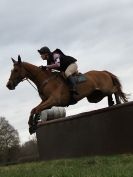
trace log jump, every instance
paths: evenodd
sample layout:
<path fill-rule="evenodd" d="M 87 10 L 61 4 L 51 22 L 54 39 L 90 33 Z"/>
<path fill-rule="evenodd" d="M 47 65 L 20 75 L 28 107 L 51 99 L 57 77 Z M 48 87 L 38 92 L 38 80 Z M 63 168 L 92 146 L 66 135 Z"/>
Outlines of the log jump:
<path fill-rule="evenodd" d="M 130 103 L 126 103 L 110 107 L 88 112 L 82 113 L 76 115 L 58 119 L 49 121 L 37 129 L 36 136 L 37 134 L 38 147 L 41 161 L 42 160 L 56 159 L 65 158 L 78 157 L 82 156 L 99 155 L 117 154 L 124 153 L 133 153 L 133 102 L 128 102 Z"/>

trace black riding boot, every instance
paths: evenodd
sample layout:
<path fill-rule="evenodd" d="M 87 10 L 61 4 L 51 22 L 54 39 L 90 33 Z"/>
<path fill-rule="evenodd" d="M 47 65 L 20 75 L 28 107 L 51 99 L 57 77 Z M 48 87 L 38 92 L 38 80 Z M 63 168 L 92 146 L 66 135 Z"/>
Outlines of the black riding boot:
<path fill-rule="evenodd" d="M 71 87 L 70 91 L 74 94 L 78 95 L 77 89 L 76 86 L 76 82 L 74 78 L 72 77 L 74 76 L 70 76 L 67 78 L 69 83 L 70 83 L 70 87 Z"/>

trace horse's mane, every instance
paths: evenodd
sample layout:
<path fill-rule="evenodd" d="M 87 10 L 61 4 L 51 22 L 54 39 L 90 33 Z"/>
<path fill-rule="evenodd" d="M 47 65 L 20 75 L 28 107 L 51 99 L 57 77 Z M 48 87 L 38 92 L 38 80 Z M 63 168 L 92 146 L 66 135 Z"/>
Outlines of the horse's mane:
<path fill-rule="evenodd" d="M 42 72 L 43 75 L 44 71 L 46 75 L 46 73 L 50 76 L 51 75 L 55 75 L 61 79 L 61 80 L 65 80 L 64 76 L 61 74 L 62 73 L 56 70 L 49 70 L 41 69 L 40 67 L 30 63 L 26 62 L 22 62 L 24 67 L 28 68 L 27 67 L 33 68 L 31 69 L 34 70 L 37 72 Z"/>
<path fill-rule="evenodd" d="M 22 64 L 25 66 L 34 67 L 35 68 L 39 68 L 39 67 L 33 64 L 23 61 Z"/>

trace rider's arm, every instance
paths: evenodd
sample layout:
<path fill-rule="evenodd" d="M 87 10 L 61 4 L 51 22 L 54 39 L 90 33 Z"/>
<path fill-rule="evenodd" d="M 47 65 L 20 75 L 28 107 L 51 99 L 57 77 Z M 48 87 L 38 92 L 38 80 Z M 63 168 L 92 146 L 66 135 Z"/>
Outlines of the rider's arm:
<path fill-rule="evenodd" d="M 53 55 L 54 63 L 50 65 L 47 65 L 47 68 L 51 69 L 55 69 L 60 67 L 60 55 L 56 53 L 54 54 Z"/>

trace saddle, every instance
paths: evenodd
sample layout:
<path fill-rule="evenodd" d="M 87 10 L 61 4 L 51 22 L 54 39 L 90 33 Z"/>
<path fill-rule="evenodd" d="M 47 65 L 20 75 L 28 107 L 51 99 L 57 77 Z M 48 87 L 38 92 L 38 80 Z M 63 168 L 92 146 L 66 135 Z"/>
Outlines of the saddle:
<path fill-rule="evenodd" d="M 81 73 L 76 73 L 72 75 L 75 80 L 76 84 L 79 84 L 86 81 L 88 79 Z"/>
<path fill-rule="evenodd" d="M 74 73 L 72 76 L 74 79 L 77 85 L 78 84 L 79 84 L 86 81 L 88 79 L 81 73 Z M 60 74 L 63 78 L 63 79 L 67 80 L 66 76 L 65 76 L 64 72 L 60 72 Z M 69 86 L 69 81 L 68 84 Z"/>

